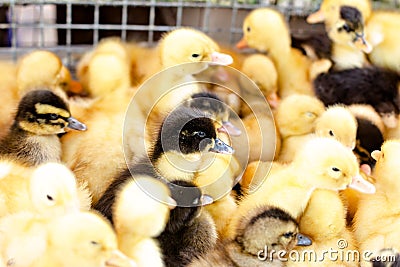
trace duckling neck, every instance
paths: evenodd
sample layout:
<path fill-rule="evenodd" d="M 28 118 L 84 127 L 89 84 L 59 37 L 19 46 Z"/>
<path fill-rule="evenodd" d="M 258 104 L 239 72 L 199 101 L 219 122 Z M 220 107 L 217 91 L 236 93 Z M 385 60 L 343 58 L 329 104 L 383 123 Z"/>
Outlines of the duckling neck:
<path fill-rule="evenodd" d="M 335 64 L 334 68 L 336 69 L 334 70 L 341 70 L 353 68 L 360 68 L 366 65 L 366 57 L 364 53 L 358 49 L 354 47 L 348 46 L 350 45 L 344 45 L 335 43 L 333 44 L 332 45 L 332 60 L 333 60 Z"/>
<path fill-rule="evenodd" d="M 159 174 L 163 177 L 168 180 L 180 180 L 191 181 L 193 180 L 197 170 L 200 168 L 201 162 L 200 157 L 201 157 L 200 153 L 198 154 L 184 155 L 180 153 L 175 151 L 165 152 L 162 151 L 156 158 L 153 157 L 152 161 L 153 165 Z"/>
<path fill-rule="evenodd" d="M 20 162 L 29 166 L 35 166 L 49 161 L 56 162 L 60 162 L 61 152 L 61 144 L 57 135 L 36 135 L 27 131 L 26 131 L 14 124 L 9 133 L 0 143 L 0 154 L 6 155 Z"/>

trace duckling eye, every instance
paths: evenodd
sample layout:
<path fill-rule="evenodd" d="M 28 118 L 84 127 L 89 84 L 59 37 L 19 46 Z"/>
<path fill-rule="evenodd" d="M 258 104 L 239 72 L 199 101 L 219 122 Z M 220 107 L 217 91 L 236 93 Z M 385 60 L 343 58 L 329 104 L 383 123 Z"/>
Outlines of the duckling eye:
<path fill-rule="evenodd" d="M 96 246 L 100 244 L 96 241 L 92 241 L 94 240 L 90 241 L 91 244 Z"/>
<path fill-rule="evenodd" d="M 331 129 L 329 132 L 329 135 L 333 137 L 334 135 L 333 131 Z"/>
<path fill-rule="evenodd" d="M 247 32 L 250 32 L 251 30 L 250 26 L 249 28 L 248 26 L 246 29 Z"/>
<path fill-rule="evenodd" d="M 199 131 L 195 133 L 198 137 L 202 138 L 206 136 L 206 133 L 202 131 Z"/>
<path fill-rule="evenodd" d="M 340 172 L 340 169 L 336 167 L 332 167 L 332 171 L 336 172 Z"/>
<path fill-rule="evenodd" d="M 285 238 L 289 238 L 293 237 L 294 232 L 293 234 L 293 232 L 288 232 L 283 235 Z"/>
<path fill-rule="evenodd" d="M 316 117 L 314 116 L 316 115 L 312 112 L 306 112 L 305 115 L 310 118 Z"/>
<path fill-rule="evenodd" d="M 350 32 L 351 30 L 349 26 L 350 25 L 344 24 L 342 27 L 342 29 L 346 31 L 346 32 Z"/>
<path fill-rule="evenodd" d="M 54 198 L 52 196 L 48 195 L 46 195 L 46 198 L 50 201 L 54 201 Z"/>
<path fill-rule="evenodd" d="M 193 58 L 196 58 L 200 56 L 200 54 L 197 54 L 195 53 L 191 55 Z"/>
<path fill-rule="evenodd" d="M 53 113 L 52 113 L 50 114 L 49 115 L 49 116 L 51 120 L 55 120 L 58 119 L 59 116 L 57 114 Z"/>

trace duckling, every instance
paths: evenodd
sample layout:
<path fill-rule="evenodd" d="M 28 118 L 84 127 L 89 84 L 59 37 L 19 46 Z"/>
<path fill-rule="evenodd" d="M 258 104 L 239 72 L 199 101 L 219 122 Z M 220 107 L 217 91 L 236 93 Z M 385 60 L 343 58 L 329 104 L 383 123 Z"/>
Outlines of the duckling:
<path fill-rule="evenodd" d="M 352 255 L 351 252 L 357 249 L 356 243 L 351 229 L 346 226 L 346 209 L 338 193 L 331 190 L 317 189 L 312 194 L 311 198 L 305 211 L 299 222 L 299 231 L 312 239 L 312 245 L 308 247 L 302 247 L 296 248 L 300 255 L 304 255 L 305 250 L 314 252 L 302 260 L 293 261 L 289 260 L 286 266 L 321 266 L 321 264 L 324 266 L 358 266 L 360 258 L 355 255 L 353 259 L 350 256 L 340 257 L 336 260 L 325 257 L 322 259 L 325 251 L 339 249 L 340 253 L 344 253 L 344 255 Z M 339 240 L 346 242 L 346 247 L 339 247 Z"/>
<path fill-rule="evenodd" d="M 325 110 L 323 103 L 314 97 L 304 95 L 294 94 L 281 101 L 276 113 L 276 121 L 282 140 L 282 144 L 278 160 L 281 162 L 290 162 L 293 158 L 300 145 L 304 143 L 309 137 L 310 133 L 314 132 L 316 120 Z"/>
<path fill-rule="evenodd" d="M 288 26 L 283 16 L 280 12 L 270 8 L 259 8 L 250 12 L 243 22 L 243 27 L 244 37 L 237 45 L 238 48 L 243 48 L 247 46 L 254 48 L 261 52 L 267 52 L 274 63 L 278 72 L 279 96 L 283 98 L 293 93 L 298 93 L 302 94 L 313 95 L 309 74 L 309 69 L 312 62 L 298 50 L 291 47 L 291 41 Z"/>
<path fill-rule="evenodd" d="M 315 133 L 319 136 L 330 137 L 334 138 L 352 150 L 356 147 L 357 127 L 357 120 L 348 108 L 342 105 L 335 105 L 327 108 L 320 116 L 317 120 L 315 124 Z"/>
<path fill-rule="evenodd" d="M 202 206 L 212 203 L 212 198 L 206 195 L 202 195 L 202 191 L 191 182 L 180 180 L 176 180 L 169 184 L 172 196 L 176 201 L 178 205 L 172 210 L 168 221 L 163 232 L 156 238 L 160 243 L 164 257 L 165 267 L 174 267 L 187 266 L 191 262 L 197 258 L 208 253 L 216 245 L 217 235 L 214 223 L 210 215 L 202 209 Z"/>
<path fill-rule="evenodd" d="M 386 248 L 392 248 L 398 250 L 400 248 L 398 244 L 399 236 L 398 226 L 399 222 L 398 216 L 400 207 L 398 199 L 398 185 L 396 179 L 398 176 L 398 161 L 400 150 L 400 144 L 399 140 L 386 140 L 380 150 L 377 150 L 372 153 L 372 157 L 376 160 L 376 164 L 372 174 L 375 180 L 376 193 L 367 197 L 362 196 L 359 202 L 358 209 L 355 215 L 354 222 L 355 236 L 360 245 L 360 251 L 368 251 L 372 253 L 368 256 L 377 255 L 380 250 Z M 371 262 L 362 262 L 362 266 L 371 266 Z"/>
<path fill-rule="evenodd" d="M 320 6 L 319 10 L 311 14 L 307 18 L 307 22 L 311 24 L 323 22 L 325 23 L 327 29 L 334 27 L 334 26 L 337 21 L 337 19 L 340 15 L 340 8 L 345 5 L 358 9 L 363 19 L 359 22 L 364 23 L 368 20 L 372 13 L 372 5 L 371 1 L 367 0 L 323 0 Z"/>
<path fill-rule="evenodd" d="M 207 69 L 210 64 L 229 65 L 234 61 L 231 56 L 218 52 L 220 47 L 209 37 L 200 31 L 189 28 L 179 28 L 165 34 L 158 44 L 158 51 L 163 72 L 153 77 L 144 85 L 151 87 L 146 90 L 147 94 L 146 98 L 140 100 L 140 105 L 145 114 L 149 113 L 148 122 L 150 128 L 152 125 L 159 125 L 164 117 L 174 108 L 190 97 L 192 94 L 201 92 L 203 88 L 200 84 L 195 82 L 194 74 L 198 74 Z M 142 91 L 147 87 L 142 87 Z M 182 64 L 184 63 L 193 63 L 191 64 Z M 151 113 L 148 112 L 152 109 Z"/>
<path fill-rule="evenodd" d="M 309 246 L 312 242 L 308 237 L 300 233 L 296 220 L 283 210 L 269 206 L 262 205 L 250 211 L 248 215 L 241 218 L 240 223 L 235 230 L 235 236 L 230 240 L 219 241 L 214 249 L 204 256 L 196 260 L 189 265 L 190 267 L 201 266 L 238 266 L 242 267 L 249 266 L 284 266 L 284 262 L 279 260 L 276 253 L 271 253 L 271 250 L 278 251 L 285 251 L 287 255 L 294 246 Z M 279 257 L 286 258 L 279 255 Z"/>
<path fill-rule="evenodd" d="M 368 57 L 372 64 L 383 68 L 387 68 L 398 73 L 400 70 L 399 59 L 400 61 L 400 50 L 397 45 L 399 41 L 397 31 L 400 20 L 400 13 L 393 11 L 377 10 L 372 13 L 367 22 L 365 31 L 367 39 L 371 44 L 373 48 Z"/>
<path fill-rule="evenodd" d="M 164 120 L 157 133 L 158 137 L 149 150 L 150 152 L 148 157 L 143 157 L 138 161 L 131 164 L 118 175 L 112 179 L 114 179 L 100 199 L 93 207 L 98 210 L 112 221 L 112 209 L 115 199 L 115 195 L 121 186 L 133 176 L 140 174 L 144 174 L 152 177 L 169 181 L 178 180 L 194 181 L 196 174 L 200 167 L 204 166 L 203 157 L 203 152 L 206 156 L 209 152 L 231 154 L 233 153 L 233 149 L 217 137 L 217 130 L 213 120 L 201 111 L 182 106 L 174 110 Z"/>
<path fill-rule="evenodd" d="M 348 105 L 353 104 L 371 104 L 381 116 L 386 127 L 395 128 L 398 122 L 397 117 L 399 113 L 398 94 L 398 87 L 400 76 L 395 72 L 375 67 L 357 68 L 334 72 L 320 74 L 314 81 L 314 90 L 318 98 L 326 105 L 331 105 L 341 103 Z"/>
<path fill-rule="evenodd" d="M 60 97 L 48 90 L 36 90 L 27 93 L 20 101 L 13 123 L 6 136 L 0 142 L 0 154 L 2 158 L 7 158 L 28 166 L 36 166 L 42 163 L 53 161 L 60 161 L 61 153 L 61 146 L 58 134 L 66 132 L 66 128 L 74 129 L 80 131 L 86 130 L 86 126 L 73 117 L 72 117 L 66 104 Z"/>
<path fill-rule="evenodd" d="M 80 208 L 80 200 L 78 194 L 78 189 L 76 185 L 75 178 L 69 169 L 63 165 L 58 163 L 47 163 L 39 166 L 33 170 L 17 164 L 12 161 L 1 161 L 2 176 L 0 183 L 0 197 L 2 205 L 0 217 L 4 216 L 8 214 L 17 213 L 23 211 L 31 211 L 46 216 L 58 216 L 69 212 L 78 211 Z"/>
<path fill-rule="evenodd" d="M 257 191 L 250 195 L 244 197 L 235 214 L 243 216 L 253 207 L 262 203 L 278 207 L 286 211 L 293 217 L 297 219 L 301 216 L 306 208 L 312 193 L 317 188 L 333 190 L 342 190 L 348 187 L 367 193 L 374 193 L 375 189 L 373 185 L 363 179 L 359 174 L 359 169 L 357 160 L 352 152 L 338 141 L 327 137 L 315 137 L 305 143 L 295 155 L 292 163 L 284 169 L 269 176 Z M 230 220 L 231 229 L 234 229 L 238 223 L 237 215 Z"/>
<path fill-rule="evenodd" d="M 153 133 L 158 127 L 171 110 L 180 105 L 192 95 L 203 91 L 203 86 L 196 82 L 193 74 L 198 74 L 204 71 L 211 65 L 228 65 L 232 63 L 232 59 L 229 55 L 218 52 L 219 48 L 217 44 L 209 37 L 200 31 L 189 28 L 179 28 L 165 34 L 158 44 L 156 50 L 160 59 L 160 64 L 161 68 L 156 70 L 152 74 L 158 73 L 152 76 L 141 85 L 139 90 L 137 90 L 128 111 L 127 119 L 135 120 L 131 123 L 127 122 L 127 132 L 132 133 L 138 132 L 142 135 L 142 129 L 146 128 L 144 133 L 146 146 L 150 146 L 149 141 L 154 139 Z M 133 141 L 127 140 L 128 147 L 132 149 L 136 146 L 138 142 L 130 143 Z M 140 123 L 145 122 L 145 127 L 134 128 L 139 123 L 135 121 L 140 119 Z M 146 148 L 141 150 L 146 152 Z"/>
<path fill-rule="evenodd" d="M 17 64 L 17 71 L 16 75 L 17 83 L 17 91 L 21 99 L 29 91 L 45 87 L 51 88 L 56 94 L 65 99 L 67 98 L 67 94 L 70 90 L 72 81 L 71 74 L 67 68 L 63 65 L 61 60 L 57 55 L 52 52 L 44 50 L 36 50 L 26 54 L 20 58 Z"/>
<path fill-rule="evenodd" d="M 333 68 L 335 71 L 340 70 L 365 67 L 369 65 L 366 55 L 372 51 L 372 47 L 366 39 L 364 32 L 364 25 L 362 15 L 358 9 L 345 5 L 340 7 L 339 10 L 340 17 L 333 27 L 328 30 L 328 35 L 332 42 L 332 54 L 331 58 L 334 63 Z"/>
<path fill-rule="evenodd" d="M 121 169 L 125 167 L 124 144 L 123 134 L 126 112 L 133 92 L 130 86 L 130 76 L 129 62 L 123 45 L 119 39 L 112 38 L 102 41 L 93 52 L 91 59 L 85 71 L 83 67 L 81 75 L 83 85 L 95 99 L 93 103 L 86 108 L 81 116 L 87 125 L 89 129 L 81 135 L 71 133 L 61 138 L 63 151 L 62 159 L 74 173 L 80 185 L 86 184 L 92 196 L 92 204 L 96 203 L 110 183 L 112 178 L 118 174 Z M 134 154 L 144 153 L 144 136 L 128 136 L 135 140 L 136 151 L 130 151 Z M 144 123 L 136 122 L 135 127 L 140 127 L 143 133 Z M 104 146 L 97 145 L 104 142 Z"/>
<path fill-rule="evenodd" d="M 31 265 L 32 267 L 47 266 L 66 266 L 71 267 L 86 266 L 91 267 L 104 266 L 133 267 L 137 265 L 134 262 L 118 250 L 116 236 L 110 224 L 104 218 L 93 212 L 80 212 L 78 213 L 70 214 L 56 219 L 47 226 L 48 230 L 47 246 L 44 254 Z"/>
<path fill-rule="evenodd" d="M 163 266 L 162 254 L 158 243 L 154 238 L 161 234 L 168 220 L 170 207 L 174 208 L 175 201 L 170 196 L 171 192 L 167 185 L 160 180 L 145 176 L 139 175 L 124 185 L 116 200 L 114 211 L 113 210 L 116 231 L 120 250 L 135 261 L 140 266 Z"/>
<path fill-rule="evenodd" d="M 272 108 L 277 108 L 278 104 L 278 98 L 277 94 L 278 86 L 278 75 L 274 64 L 270 58 L 264 55 L 260 54 L 254 54 L 249 56 L 245 59 L 241 68 L 241 71 L 246 75 L 253 81 L 254 81 L 265 97 Z"/>

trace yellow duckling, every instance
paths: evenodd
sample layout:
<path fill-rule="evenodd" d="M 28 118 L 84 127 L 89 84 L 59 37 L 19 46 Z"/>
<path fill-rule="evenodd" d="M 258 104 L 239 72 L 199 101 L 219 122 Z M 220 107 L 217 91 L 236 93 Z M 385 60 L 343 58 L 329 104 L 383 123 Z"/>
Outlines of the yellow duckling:
<path fill-rule="evenodd" d="M 154 238 L 161 234 L 168 220 L 170 207 L 174 208 L 175 202 L 170 196 L 170 191 L 166 184 L 155 178 L 143 176 L 136 176 L 125 184 L 116 199 L 115 207 L 113 209 L 113 219 L 118 240 L 120 250 L 135 261 L 139 266 L 164 266 L 161 253 L 158 242 Z"/>
<path fill-rule="evenodd" d="M 113 178 L 125 164 L 123 141 L 124 121 L 127 109 L 132 93 L 130 87 L 130 70 L 125 49 L 120 40 L 112 38 L 102 41 L 92 54 L 91 60 L 82 78 L 82 83 L 95 98 L 94 102 L 83 110 L 79 115 L 87 124 L 87 131 L 81 136 L 70 133 L 61 138 L 63 152 L 62 159 L 74 173 L 80 186 L 86 184 L 93 197 L 93 205 L 98 200 Z M 140 152 L 144 151 L 144 141 L 135 138 L 136 147 Z M 143 132 L 144 122 L 135 127 L 141 127 Z M 99 147 L 100 143 L 105 144 Z"/>
<path fill-rule="evenodd" d="M 31 90 L 38 89 L 44 87 L 49 87 L 60 96 L 65 98 L 67 93 L 72 86 L 72 80 L 70 71 L 63 65 L 61 59 L 55 54 L 49 51 L 43 50 L 36 50 L 25 55 L 18 61 L 16 77 L 17 81 L 17 91 L 20 97 L 21 97 Z"/>
<path fill-rule="evenodd" d="M 117 242 L 117 238 L 110 224 L 104 218 L 93 212 L 79 212 L 54 219 L 47 227 L 47 242 L 44 254 L 33 263 L 30 267 L 49 266 L 80 267 L 84 266 L 91 267 L 105 266 L 114 267 L 135 267 L 136 263 L 118 250 Z"/>
<path fill-rule="evenodd" d="M 398 26 L 400 22 L 400 12 L 388 11 L 380 10 L 382 11 L 374 11 L 368 20 L 365 31 L 367 39 L 373 47 L 372 51 L 369 55 L 369 59 L 373 65 L 374 65 L 400 72 L 400 67 L 399 61 L 400 59 L 400 50 L 398 46 L 399 39 L 398 34 Z"/>
<path fill-rule="evenodd" d="M 278 74 L 274 64 L 270 58 L 264 55 L 260 54 L 255 54 L 249 56 L 245 59 L 241 68 L 241 71 L 251 79 L 256 84 L 263 94 L 272 108 L 277 108 L 278 104 L 278 98 L 277 94 L 278 86 Z"/>
<path fill-rule="evenodd" d="M 324 137 L 316 137 L 304 144 L 296 154 L 292 163 L 284 169 L 269 176 L 258 190 L 252 194 L 247 196 L 242 200 L 230 222 L 230 229 L 234 229 L 238 224 L 238 218 L 245 215 L 248 211 L 260 204 L 265 204 L 281 208 L 290 214 L 293 218 L 298 219 L 303 213 L 307 206 L 312 193 L 316 189 L 342 190 L 348 187 L 351 187 L 366 193 L 373 193 L 375 189 L 373 185 L 364 180 L 359 174 L 358 162 L 353 153 L 339 142 L 333 139 Z M 233 236 L 230 231 L 229 236 Z"/>
<path fill-rule="evenodd" d="M 238 49 L 248 46 L 256 49 L 261 52 L 267 52 L 273 61 L 277 69 L 278 74 L 279 96 L 283 98 L 293 93 L 298 93 L 302 94 L 313 95 L 309 74 L 309 70 L 311 63 L 309 59 L 302 55 L 300 51 L 291 47 L 291 40 L 288 26 L 282 14 L 274 9 L 268 8 L 259 8 L 251 12 L 244 21 L 243 26 L 244 37 L 237 45 Z"/>
<path fill-rule="evenodd" d="M 0 197 L 2 205 L 1 212 L 1 216 L 12 213 L 24 211 L 30 211 L 49 216 L 61 215 L 73 211 L 77 211 L 81 208 L 75 178 L 71 171 L 63 165 L 58 163 L 47 163 L 38 167 L 33 170 L 16 164 L 11 161 L 4 161 L 1 163 L 2 177 L 0 181 Z"/>
<path fill-rule="evenodd" d="M 367 251 L 371 252 L 371 257 L 376 256 L 381 249 L 387 248 L 400 249 L 398 242 L 400 234 L 398 227 L 400 222 L 398 216 L 400 209 L 398 198 L 398 185 L 397 181 L 398 173 L 398 164 L 400 152 L 400 144 L 399 140 L 388 140 L 382 145 L 381 150 L 374 151 L 372 154 L 373 158 L 377 161 L 374 169 L 372 175 L 375 179 L 376 193 L 367 197 L 365 196 L 361 197 L 354 220 L 355 236 L 360 245 L 360 251 Z M 371 266 L 371 262 L 362 262 L 362 266 Z"/>
<path fill-rule="evenodd" d="M 348 108 L 344 106 L 339 105 L 335 105 L 327 108 L 320 116 L 316 121 L 315 128 L 315 134 L 319 136 L 331 137 L 337 140 L 347 147 L 352 150 L 356 147 L 357 125 L 357 120 Z"/>
<path fill-rule="evenodd" d="M 299 146 L 309 139 L 309 135 L 315 131 L 315 124 L 318 117 L 324 112 L 325 108 L 323 103 L 315 97 L 303 95 L 295 94 L 288 97 L 281 102 L 276 114 L 276 123 L 282 139 L 282 144 L 278 160 L 283 163 L 292 161 L 295 153 L 299 148 Z"/>
<path fill-rule="evenodd" d="M 305 255 L 304 259 L 299 258 L 294 261 L 288 261 L 286 266 L 331 266 L 329 267 L 340 266 L 347 267 L 358 266 L 360 258 L 351 251 L 357 251 L 357 248 L 353 233 L 346 225 L 346 209 L 338 193 L 331 190 L 318 189 L 313 192 L 309 203 L 299 223 L 299 231 L 312 239 L 312 244 L 307 247 L 296 247 L 298 255 Z M 326 251 L 332 250 L 338 251 L 337 258 L 329 257 Z M 306 254 L 304 251 L 309 251 L 312 253 Z M 338 256 L 343 254 L 344 256 Z"/>

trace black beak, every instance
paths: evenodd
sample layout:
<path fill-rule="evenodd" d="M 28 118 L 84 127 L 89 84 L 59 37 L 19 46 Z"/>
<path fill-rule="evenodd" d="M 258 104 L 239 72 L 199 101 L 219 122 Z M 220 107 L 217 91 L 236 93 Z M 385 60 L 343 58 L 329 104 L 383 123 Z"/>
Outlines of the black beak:
<path fill-rule="evenodd" d="M 67 126 L 68 128 L 80 131 L 85 131 L 87 129 L 86 125 L 80 122 L 76 119 L 72 117 L 68 118 L 68 126 Z"/>
<path fill-rule="evenodd" d="M 233 136 L 237 136 L 241 135 L 241 130 L 239 129 L 234 125 L 230 122 L 228 121 L 224 121 L 222 122 L 223 126 L 219 128 L 218 129 L 219 132 L 224 132 L 228 134 Z"/>
<path fill-rule="evenodd" d="M 232 154 L 234 153 L 234 149 L 230 146 L 228 145 L 218 138 L 216 138 L 215 141 L 214 147 L 210 148 L 210 150 L 208 151 L 212 152 L 224 154 Z"/>
<path fill-rule="evenodd" d="M 296 245 L 299 246 L 308 246 L 312 245 L 312 241 L 308 236 L 298 233 L 296 237 L 297 241 Z"/>

